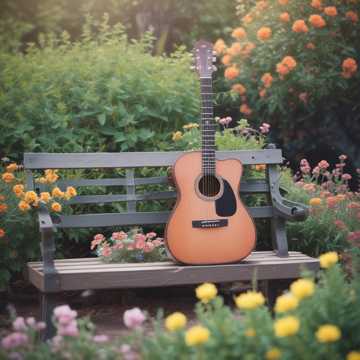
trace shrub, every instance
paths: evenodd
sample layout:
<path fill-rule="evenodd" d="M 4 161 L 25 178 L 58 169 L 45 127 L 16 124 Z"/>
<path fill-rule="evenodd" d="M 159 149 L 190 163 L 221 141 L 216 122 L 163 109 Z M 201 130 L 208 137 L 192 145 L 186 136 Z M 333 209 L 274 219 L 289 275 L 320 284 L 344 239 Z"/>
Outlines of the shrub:
<path fill-rule="evenodd" d="M 65 31 L 60 38 L 50 34 L 40 38 L 40 48 L 30 44 L 25 55 L 0 53 L 0 79 L 2 96 L 0 98 L 0 122 L 3 133 L 0 142 L 1 154 L 20 160 L 24 151 L 61 152 L 116 151 L 162 149 L 167 135 L 185 121 L 193 121 L 198 114 L 198 81 L 190 71 L 190 58 L 181 48 L 169 57 L 161 56 L 155 57 L 150 54 L 152 39 L 148 33 L 141 40 L 129 42 L 121 25 L 109 27 L 106 16 L 104 20 L 96 29 L 97 35 L 93 33 L 94 26 L 90 21 L 85 25 L 81 40 L 72 43 Z"/>
<path fill-rule="evenodd" d="M 360 27 L 358 7 L 353 1 L 336 1 L 331 3 L 324 1 L 252 1 L 246 2 L 239 0 L 238 11 L 241 22 L 232 32 L 232 39 L 226 44 L 221 38 L 215 46 L 225 68 L 225 90 L 233 89 L 224 96 L 220 93 L 221 103 L 230 102 L 238 107 L 240 112 L 255 119 L 268 122 L 277 130 L 277 138 L 286 145 L 289 154 L 295 157 L 299 151 L 310 151 L 322 144 L 327 147 L 330 142 L 340 151 L 346 152 L 357 162 L 356 145 L 360 139 L 354 133 L 359 133 L 356 110 L 360 95 L 358 85 L 359 79 Z"/>

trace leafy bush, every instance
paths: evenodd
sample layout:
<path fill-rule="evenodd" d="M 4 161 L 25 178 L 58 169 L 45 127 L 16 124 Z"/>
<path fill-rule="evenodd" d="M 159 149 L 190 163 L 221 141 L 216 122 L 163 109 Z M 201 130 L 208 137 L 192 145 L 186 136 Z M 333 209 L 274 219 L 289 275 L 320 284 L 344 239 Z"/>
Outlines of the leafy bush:
<path fill-rule="evenodd" d="M 287 148 L 289 154 L 294 157 L 301 151 L 308 152 L 321 145 L 328 147 L 330 142 L 339 151 L 347 153 L 353 160 L 359 162 L 355 145 L 359 142 L 358 111 L 360 93 L 357 85 L 359 81 L 360 25 L 358 7 L 354 1 L 322 1 L 318 0 L 302 2 L 288 0 L 252 1 L 246 2 L 238 0 L 238 13 L 242 24 L 232 32 L 233 39 L 226 44 L 220 39 L 216 44 L 217 53 L 222 55 L 221 61 L 225 66 L 224 76 L 227 89 L 233 88 L 227 95 L 221 94 L 221 103 L 229 102 L 240 107 L 240 112 L 252 118 L 269 122 L 277 132 L 277 137 Z"/>
<path fill-rule="evenodd" d="M 197 116 L 199 104 L 198 97 L 198 82 L 190 70 L 189 56 L 181 49 L 168 57 L 155 57 L 150 54 L 152 39 L 149 33 L 139 41 L 129 42 L 121 25 L 109 27 L 106 16 L 104 20 L 97 28 L 97 36 L 93 32 L 94 25 L 90 22 L 85 25 L 81 40 L 73 43 L 65 32 L 60 39 L 52 35 L 43 36 L 38 47 L 30 45 L 25 55 L 0 53 L 0 81 L 1 85 L 0 110 L 0 122 L 3 133 L 0 142 L 1 154 L 17 159 L 21 158 L 24 151 L 60 152 L 149 150 L 162 149 L 167 135 L 185 121 L 193 121 Z"/>

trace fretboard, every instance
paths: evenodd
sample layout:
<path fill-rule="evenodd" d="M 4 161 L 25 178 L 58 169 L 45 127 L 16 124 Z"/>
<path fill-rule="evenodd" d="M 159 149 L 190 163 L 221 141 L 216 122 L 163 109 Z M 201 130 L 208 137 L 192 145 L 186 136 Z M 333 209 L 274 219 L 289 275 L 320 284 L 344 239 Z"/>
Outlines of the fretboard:
<path fill-rule="evenodd" d="M 212 78 L 200 78 L 201 92 L 201 125 L 202 147 L 202 169 L 204 174 L 215 174 L 215 123 L 213 115 L 213 103 L 212 82 Z"/>

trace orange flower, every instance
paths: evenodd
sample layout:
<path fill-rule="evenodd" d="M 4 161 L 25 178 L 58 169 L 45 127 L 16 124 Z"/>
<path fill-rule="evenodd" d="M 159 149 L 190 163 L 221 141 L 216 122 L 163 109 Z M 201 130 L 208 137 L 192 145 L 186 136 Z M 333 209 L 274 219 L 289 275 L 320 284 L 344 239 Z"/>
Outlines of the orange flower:
<path fill-rule="evenodd" d="M 235 28 L 232 33 L 232 37 L 233 37 L 237 39 L 241 39 L 245 38 L 247 34 L 246 33 L 245 29 L 241 27 L 237 27 L 239 28 Z"/>
<path fill-rule="evenodd" d="M 227 51 L 227 53 L 231 55 L 231 56 L 235 56 L 240 54 L 242 47 L 242 45 L 238 42 L 234 42 L 231 46 Z"/>
<path fill-rule="evenodd" d="M 40 195 L 40 200 L 46 203 L 49 202 L 49 201 L 51 197 L 50 193 L 48 192 L 41 192 Z"/>
<path fill-rule="evenodd" d="M 25 193 L 24 200 L 24 201 L 28 203 L 28 204 L 35 203 L 37 202 L 38 198 L 36 192 L 32 191 L 28 191 Z"/>
<path fill-rule="evenodd" d="M 52 203 L 51 208 L 54 212 L 61 212 L 62 208 L 61 204 L 57 202 L 53 202 L 55 203 Z"/>
<path fill-rule="evenodd" d="M 314 49 L 317 47 L 311 42 L 310 42 L 306 44 L 306 48 L 309 49 L 313 50 Z"/>
<path fill-rule="evenodd" d="M 52 169 L 48 169 L 46 170 L 45 171 L 45 176 L 46 182 L 51 183 L 53 183 L 57 181 L 59 177 L 57 174 L 57 170 Z"/>
<path fill-rule="evenodd" d="M 26 202 L 22 200 L 22 201 L 19 202 L 18 206 L 21 211 L 25 212 L 31 209 L 30 205 Z"/>
<path fill-rule="evenodd" d="M 257 38 L 262 41 L 268 40 L 271 36 L 272 35 L 272 31 L 271 28 L 267 27 L 262 27 L 258 30 L 257 34 Z"/>
<path fill-rule="evenodd" d="M 278 0 L 278 3 L 281 5 L 287 5 L 289 1 L 290 0 Z"/>
<path fill-rule="evenodd" d="M 267 1 L 263 0 L 261 1 L 259 1 L 256 5 L 256 9 L 261 10 L 263 10 L 267 8 L 268 6 L 268 5 Z"/>
<path fill-rule="evenodd" d="M 311 5 L 313 7 L 317 9 L 321 9 L 322 4 L 321 1 L 322 0 L 312 0 Z"/>
<path fill-rule="evenodd" d="M 337 200 L 336 196 L 329 196 L 328 198 L 327 196 L 326 202 L 327 200 L 327 204 L 329 208 L 333 208 L 338 202 L 338 198 Z"/>
<path fill-rule="evenodd" d="M 266 89 L 264 88 L 259 91 L 259 96 L 262 98 L 266 96 Z"/>
<path fill-rule="evenodd" d="M 276 70 L 281 76 L 285 76 L 286 75 L 290 72 L 289 68 L 285 65 L 281 63 L 278 63 L 276 66 Z"/>
<path fill-rule="evenodd" d="M 250 24 L 253 20 L 252 16 L 249 14 L 248 14 L 242 18 L 243 23 L 246 24 Z"/>
<path fill-rule="evenodd" d="M 5 172 L 2 176 L 2 180 L 6 183 L 12 183 L 10 182 L 14 181 L 15 177 L 13 174 L 14 173 L 9 172 Z"/>
<path fill-rule="evenodd" d="M 5 232 L 1 227 L 0 229 L 0 238 L 4 237 L 5 236 Z"/>
<path fill-rule="evenodd" d="M 325 21 L 322 17 L 322 16 L 315 14 L 311 15 L 310 14 L 309 21 L 313 27 L 318 28 L 322 28 L 326 26 L 326 22 Z"/>
<path fill-rule="evenodd" d="M 17 170 L 18 168 L 18 167 L 16 163 L 12 163 L 10 164 L 6 167 L 6 171 L 11 172 L 13 172 Z"/>
<path fill-rule="evenodd" d="M 309 201 L 309 205 L 312 206 L 317 206 L 321 205 L 322 201 L 322 199 L 317 197 L 313 198 L 312 197 Z"/>
<path fill-rule="evenodd" d="M 346 195 L 344 194 L 337 194 L 336 197 L 339 201 L 344 201 L 346 199 Z"/>
<path fill-rule="evenodd" d="M 272 75 L 270 73 L 266 73 L 261 77 L 261 81 L 265 84 L 264 85 L 265 88 L 269 88 L 271 86 L 273 79 Z"/>
<path fill-rule="evenodd" d="M 344 60 L 342 64 L 342 70 L 343 68 L 342 76 L 345 78 L 350 78 L 354 75 L 357 70 L 357 63 L 355 59 L 351 58 L 348 58 Z"/>
<path fill-rule="evenodd" d="M 24 186 L 22 184 L 18 184 L 13 186 L 13 192 L 17 197 L 21 197 L 24 193 Z"/>
<path fill-rule="evenodd" d="M 309 31 L 307 26 L 304 20 L 296 20 L 293 24 L 292 29 L 294 32 L 301 33 L 301 32 L 305 33 Z"/>
<path fill-rule="evenodd" d="M 324 8 L 324 13 L 329 16 L 333 16 L 332 17 L 337 15 L 338 14 L 337 12 L 337 8 L 334 6 L 329 6 Z"/>
<path fill-rule="evenodd" d="M 214 46 L 214 50 L 217 54 L 218 55 L 222 54 L 225 50 L 226 49 L 226 45 L 223 39 L 219 39 L 215 42 Z"/>
<path fill-rule="evenodd" d="M 0 194 L 0 201 L 4 201 L 5 200 L 5 196 Z"/>
<path fill-rule="evenodd" d="M 255 167 L 256 171 L 264 171 L 266 169 L 266 165 L 264 164 L 259 164 L 255 165 Z"/>
<path fill-rule="evenodd" d="M 256 45 L 255 44 L 251 42 L 247 42 L 243 47 L 241 51 L 241 55 L 243 55 L 245 57 L 249 56 L 252 51 L 252 50 L 256 48 Z"/>
<path fill-rule="evenodd" d="M 75 188 L 71 186 L 69 187 L 67 187 L 66 191 L 66 195 L 71 198 L 71 197 L 75 197 L 77 194 L 77 192 Z"/>
<path fill-rule="evenodd" d="M 7 211 L 8 207 L 6 204 L 0 204 L 0 213 L 3 213 Z"/>
<path fill-rule="evenodd" d="M 283 58 L 282 63 L 287 66 L 290 70 L 293 70 L 297 65 L 296 60 L 291 56 L 287 56 Z"/>
<path fill-rule="evenodd" d="M 281 21 L 285 22 L 289 22 L 290 20 L 290 16 L 288 12 L 284 12 L 282 13 L 281 13 L 279 17 Z"/>
<path fill-rule="evenodd" d="M 351 20 L 353 22 L 358 22 L 358 14 L 356 12 L 352 11 L 347 11 L 345 15 L 347 19 Z"/>
<path fill-rule="evenodd" d="M 222 63 L 226 66 L 230 64 L 232 59 L 231 55 L 227 54 L 223 56 L 221 60 Z"/>
<path fill-rule="evenodd" d="M 232 91 L 239 93 L 240 95 L 244 95 L 246 92 L 246 87 L 239 83 L 240 84 L 234 84 L 232 87 Z"/>
<path fill-rule="evenodd" d="M 65 194 L 64 194 L 59 187 L 54 187 L 56 188 L 53 188 L 52 192 L 52 196 L 55 197 L 61 198 L 64 197 Z"/>
<path fill-rule="evenodd" d="M 252 111 L 250 107 L 246 104 L 242 104 L 240 107 L 240 112 L 246 115 L 251 115 Z"/>
<path fill-rule="evenodd" d="M 232 67 L 229 67 L 225 70 L 224 75 L 226 79 L 231 80 L 235 79 L 239 74 L 240 73 L 239 69 L 234 66 L 230 66 Z"/>

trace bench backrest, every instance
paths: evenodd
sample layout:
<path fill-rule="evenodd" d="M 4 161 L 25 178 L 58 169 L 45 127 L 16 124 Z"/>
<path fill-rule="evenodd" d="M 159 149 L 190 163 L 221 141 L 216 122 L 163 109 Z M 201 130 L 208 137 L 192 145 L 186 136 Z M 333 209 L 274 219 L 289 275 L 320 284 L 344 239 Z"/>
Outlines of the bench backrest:
<path fill-rule="evenodd" d="M 27 188 L 41 191 L 41 184 L 34 183 L 33 170 L 58 169 L 113 169 L 117 168 L 126 169 L 126 177 L 90 179 L 63 179 L 58 181 L 57 185 L 63 189 L 69 186 L 79 187 L 98 186 L 106 187 L 123 186 L 127 192 L 123 194 L 93 195 L 79 195 L 70 200 L 70 204 L 102 204 L 118 202 L 127 202 L 126 211 L 119 213 L 67 215 L 56 216 L 55 225 L 60 228 L 93 227 L 158 224 L 165 224 L 169 215 L 169 211 L 138 212 L 136 208 L 136 201 L 176 199 L 176 191 L 153 191 L 138 193 L 136 188 L 141 185 L 168 184 L 168 176 L 152 177 L 134 177 L 134 169 L 144 167 L 167 167 L 173 165 L 182 152 L 124 152 L 120 153 L 24 153 L 24 166 L 27 176 Z M 244 166 L 262 164 L 266 164 L 268 176 L 270 170 L 273 175 L 277 172 L 276 165 L 281 164 L 283 160 L 281 149 L 266 149 L 264 150 L 238 151 L 218 151 L 215 156 L 219 159 L 235 158 L 240 160 Z M 240 188 L 242 194 L 271 194 L 269 178 L 266 179 L 254 179 L 242 181 Z M 272 203 L 268 205 L 248 208 L 253 218 L 271 218 L 274 214 Z"/>

